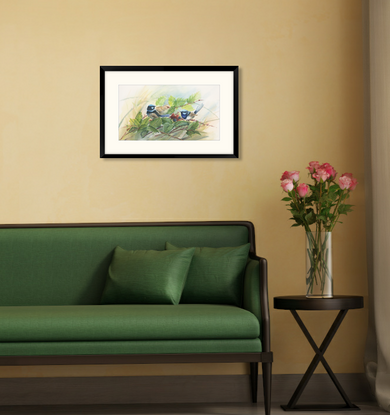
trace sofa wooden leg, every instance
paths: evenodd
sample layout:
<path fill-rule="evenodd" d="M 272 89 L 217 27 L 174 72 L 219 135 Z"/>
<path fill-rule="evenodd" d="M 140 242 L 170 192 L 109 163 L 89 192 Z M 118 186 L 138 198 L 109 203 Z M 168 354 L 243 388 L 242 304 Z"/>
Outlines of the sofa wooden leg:
<path fill-rule="evenodd" d="M 272 363 L 270 362 L 265 362 L 267 363 L 262 363 L 263 381 L 264 399 L 265 413 L 266 415 L 270 415 L 271 405 L 271 394 L 272 372 Z"/>
<path fill-rule="evenodd" d="M 253 403 L 257 403 L 257 399 L 258 381 L 258 362 L 251 362 L 250 365 L 251 386 L 252 401 Z"/>

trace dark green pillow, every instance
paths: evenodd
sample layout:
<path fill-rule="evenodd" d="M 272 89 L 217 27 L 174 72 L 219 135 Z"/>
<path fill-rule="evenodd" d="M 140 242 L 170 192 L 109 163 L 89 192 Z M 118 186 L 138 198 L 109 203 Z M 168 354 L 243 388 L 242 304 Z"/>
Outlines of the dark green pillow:
<path fill-rule="evenodd" d="M 195 251 L 181 299 L 180 303 L 192 303 L 227 304 L 241 306 L 242 301 L 243 283 L 243 277 L 250 247 L 250 243 L 237 247 L 225 247 L 219 248 L 199 247 L 195 248 Z M 167 250 L 183 249 L 175 246 L 167 242 L 166 247 Z"/>
<path fill-rule="evenodd" d="M 100 303 L 102 304 L 178 304 L 180 300 L 195 249 L 183 249 L 176 251 L 166 251 L 144 250 L 127 251 L 118 246 L 115 250 L 109 269 L 105 286 Z"/>

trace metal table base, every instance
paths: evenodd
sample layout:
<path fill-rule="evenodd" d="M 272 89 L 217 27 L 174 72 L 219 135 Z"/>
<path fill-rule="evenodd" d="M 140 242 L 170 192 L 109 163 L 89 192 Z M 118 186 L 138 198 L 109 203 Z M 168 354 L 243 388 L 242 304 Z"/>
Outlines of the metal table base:
<path fill-rule="evenodd" d="M 279 299 L 279 303 L 275 302 L 275 308 L 289 309 L 314 351 L 315 355 L 299 384 L 287 405 L 281 405 L 281 408 L 286 411 L 343 411 L 360 410 L 360 408 L 352 403 L 345 392 L 326 360 L 324 355 L 333 338 L 350 308 L 362 308 L 348 305 L 344 310 L 342 303 L 343 298 L 339 298 L 339 307 L 333 308 L 324 307 L 324 304 L 329 306 L 329 300 L 325 299 L 319 299 L 318 307 L 315 306 L 315 302 L 295 297 L 295 299 L 301 301 L 300 305 L 295 306 L 290 303 L 283 306 L 283 297 L 276 297 L 275 300 Z M 316 404 L 298 405 L 297 403 L 315 370 L 320 362 L 321 362 L 338 391 L 346 404 Z M 318 347 L 297 312 L 297 309 L 315 310 L 338 309 L 340 310 L 336 318 L 320 346 Z M 362 297 L 356 297 L 362 303 Z M 306 308 L 303 304 L 305 303 L 309 304 Z M 350 296 L 347 300 L 351 300 Z"/>

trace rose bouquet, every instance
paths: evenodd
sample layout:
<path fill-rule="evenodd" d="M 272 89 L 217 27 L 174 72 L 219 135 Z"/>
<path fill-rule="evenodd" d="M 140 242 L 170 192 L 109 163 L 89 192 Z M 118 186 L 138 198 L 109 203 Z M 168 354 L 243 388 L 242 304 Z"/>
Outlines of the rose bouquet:
<path fill-rule="evenodd" d="M 285 171 L 281 178 L 281 186 L 288 195 L 282 199 L 287 205 L 294 221 L 293 227 L 304 226 L 307 237 L 307 273 L 306 278 L 307 296 L 333 297 L 331 259 L 331 233 L 338 222 L 341 215 L 345 215 L 352 211 L 352 205 L 345 203 L 358 183 L 351 173 L 345 173 L 336 181 L 337 171 L 328 163 L 321 164 L 317 161 L 309 162 L 309 176 L 313 180 L 312 184 L 299 183 L 299 171 Z"/>

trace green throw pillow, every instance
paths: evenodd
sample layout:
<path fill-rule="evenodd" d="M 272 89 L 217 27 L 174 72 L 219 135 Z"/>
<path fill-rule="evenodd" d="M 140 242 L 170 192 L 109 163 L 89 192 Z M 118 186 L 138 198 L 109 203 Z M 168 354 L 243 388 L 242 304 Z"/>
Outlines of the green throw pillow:
<path fill-rule="evenodd" d="M 241 306 L 242 301 L 243 283 L 243 277 L 250 247 L 250 243 L 237 247 L 225 247 L 219 248 L 199 247 L 195 248 L 195 251 L 181 299 L 180 303 L 196 303 L 227 304 Z M 175 246 L 167 242 L 166 245 L 167 250 L 183 249 Z"/>
<path fill-rule="evenodd" d="M 180 300 L 195 249 L 183 249 L 176 251 L 166 251 L 144 250 L 127 251 L 118 246 L 115 250 L 109 269 L 105 286 L 100 303 L 102 304 L 178 304 Z"/>

